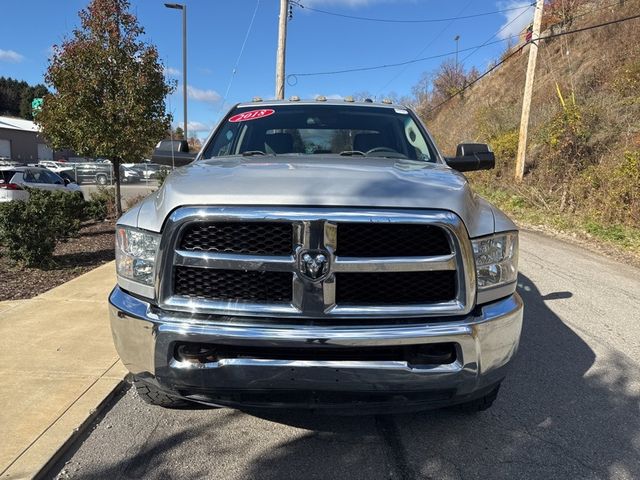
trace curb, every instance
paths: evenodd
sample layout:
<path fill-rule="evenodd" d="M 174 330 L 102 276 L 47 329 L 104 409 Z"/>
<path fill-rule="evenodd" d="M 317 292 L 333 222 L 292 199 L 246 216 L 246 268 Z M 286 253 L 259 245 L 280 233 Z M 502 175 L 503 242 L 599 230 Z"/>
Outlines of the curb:
<path fill-rule="evenodd" d="M 111 403 L 111 402 L 118 394 L 122 392 L 129 383 L 129 375 L 127 375 L 103 399 L 82 423 L 78 427 L 74 429 L 72 433 L 52 456 L 32 478 L 35 480 L 41 480 L 51 478 L 50 471 L 58 462 L 74 445 L 79 438 L 83 436 L 94 422 L 105 410 Z"/>

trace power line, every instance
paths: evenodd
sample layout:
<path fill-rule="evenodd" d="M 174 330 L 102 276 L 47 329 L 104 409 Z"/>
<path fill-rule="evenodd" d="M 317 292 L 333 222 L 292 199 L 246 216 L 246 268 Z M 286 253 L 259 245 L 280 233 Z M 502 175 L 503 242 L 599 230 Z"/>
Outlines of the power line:
<path fill-rule="evenodd" d="M 401 66 L 444 57 L 450 56 L 455 54 L 455 50 L 444 53 L 396 63 L 373 66 L 321 72 L 295 73 L 288 75 L 287 79 L 295 82 L 289 85 L 295 85 L 296 77 L 302 77 L 328 75 L 374 70 Z M 486 43 L 482 46 L 488 46 L 504 42 L 512 38 L 517 38 L 519 35 L 514 35 L 509 37 L 492 42 Z M 478 46 L 474 46 L 459 50 L 459 52 L 466 52 L 478 48 Z"/>
<path fill-rule="evenodd" d="M 428 110 L 428 114 L 436 110 L 454 98 L 458 96 L 493 71 L 503 64 L 529 44 L 530 43 L 525 43 L 510 53 L 504 58 L 489 69 L 476 79 L 468 84 L 464 87 L 435 106 Z M 640 14 L 636 15 L 598 24 L 558 33 L 550 34 L 540 38 L 540 40 L 545 40 L 557 37 L 578 33 L 619 23 L 640 18 Z"/>
<path fill-rule="evenodd" d="M 360 67 L 338 70 L 319 72 L 294 73 L 287 75 L 287 83 L 292 86 L 296 84 L 298 77 L 323 76 L 375 70 L 403 66 L 424 61 L 447 57 L 455 54 L 455 50 L 448 52 L 401 62 L 365 67 Z M 502 39 L 491 41 L 486 41 L 482 44 L 459 50 L 459 53 L 470 51 L 504 42 L 514 38 L 519 38 L 519 35 L 512 35 Z M 552 38 L 570 33 L 576 33 L 584 30 L 575 30 L 573 31 L 547 35 L 542 39 Z M 576 18 L 613 6 L 614 4 L 596 9 L 575 17 Z M 595 28 L 610 24 L 606 23 L 589 28 Z M 502 29 L 492 36 L 495 36 L 509 25 L 505 25 Z M 627 17 L 626 19 L 622 19 L 622 21 L 635 18 L 636 17 Z M 518 50 L 522 49 L 527 44 L 523 44 Z M 500 62 L 496 66 L 504 63 L 504 59 Z M 505 58 L 510 58 L 510 55 Z"/>
<path fill-rule="evenodd" d="M 402 19 L 389 19 L 366 17 L 352 15 L 342 14 L 335 12 L 328 11 L 306 6 L 296 0 L 290 0 L 291 3 L 301 8 L 328 15 L 356 20 L 384 23 L 436 23 L 461 20 L 475 18 L 524 9 L 529 8 L 531 5 L 522 6 L 509 8 L 490 12 L 486 12 L 475 14 L 445 18 L 431 19 L 406 20 Z"/>
<path fill-rule="evenodd" d="M 413 59 L 417 58 L 421 55 L 432 45 L 437 41 L 444 32 L 448 30 L 454 22 L 453 19 L 439 31 L 421 50 Z M 408 66 L 405 66 L 401 71 L 397 73 L 379 90 L 378 94 L 380 94 L 399 77 L 407 70 Z M 458 12 L 458 16 L 462 14 L 473 2 L 473 0 L 469 0 L 469 2 Z"/>
<path fill-rule="evenodd" d="M 521 16 L 525 14 L 532 5 L 528 5 L 526 9 L 515 17 L 496 32 L 490 37 L 482 44 L 480 45 L 470 53 L 461 60 L 461 63 L 464 63 L 467 59 L 473 55 L 481 48 L 490 41 L 501 33 L 518 20 Z"/>

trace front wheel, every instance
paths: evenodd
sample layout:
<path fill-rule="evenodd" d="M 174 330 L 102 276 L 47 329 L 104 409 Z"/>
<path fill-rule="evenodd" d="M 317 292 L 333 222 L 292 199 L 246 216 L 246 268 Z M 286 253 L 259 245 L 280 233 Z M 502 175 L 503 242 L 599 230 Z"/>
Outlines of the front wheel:
<path fill-rule="evenodd" d="M 107 183 L 107 177 L 104 175 L 98 175 L 96 179 L 97 183 L 100 185 L 106 185 Z"/>
<path fill-rule="evenodd" d="M 487 410 L 491 407 L 493 403 L 496 399 L 500 388 L 500 383 L 494 389 L 484 396 L 461 404 L 456 405 L 452 408 L 459 412 L 471 414 Z"/>
<path fill-rule="evenodd" d="M 139 397 L 146 403 L 167 408 L 178 408 L 186 406 L 187 402 L 181 399 L 173 397 L 152 385 L 137 379 L 134 379 L 133 384 Z"/>

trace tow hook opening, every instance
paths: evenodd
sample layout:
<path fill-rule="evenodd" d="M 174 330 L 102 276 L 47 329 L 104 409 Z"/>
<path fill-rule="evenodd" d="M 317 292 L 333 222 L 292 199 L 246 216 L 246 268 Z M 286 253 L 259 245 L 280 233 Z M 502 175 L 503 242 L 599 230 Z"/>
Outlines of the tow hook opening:
<path fill-rule="evenodd" d="M 451 342 L 442 343 L 396 346 L 364 347 L 350 347 L 332 346 L 295 348 L 289 347 L 269 347 L 239 346 L 185 342 L 175 344 L 174 356 L 177 361 L 198 364 L 217 362 L 224 359 L 236 359 L 240 358 L 278 360 L 339 361 L 404 361 L 411 366 L 440 365 L 454 363 L 457 359 L 457 351 L 456 344 Z"/>

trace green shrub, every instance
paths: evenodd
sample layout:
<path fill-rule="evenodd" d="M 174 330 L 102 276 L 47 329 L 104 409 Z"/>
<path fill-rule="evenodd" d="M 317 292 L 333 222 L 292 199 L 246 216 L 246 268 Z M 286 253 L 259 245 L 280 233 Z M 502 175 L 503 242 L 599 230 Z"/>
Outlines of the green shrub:
<path fill-rule="evenodd" d="M 87 218 L 98 221 L 102 221 L 106 219 L 115 217 L 115 191 L 113 187 L 107 187 L 99 186 L 97 191 L 91 193 L 90 198 L 85 207 L 85 214 Z"/>
<path fill-rule="evenodd" d="M 157 174 L 157 178 L 159 183 L 159 186 L 162 186 L 164 182 L 171 172 L 172 171 L 168 167 L 164 167 L 159 170 Z"/>
<path fill-rule="evenodd" d="M 627 99 L 629 104 L 640 103 L 640 61 L 636 60 L 633 60 L 620 69 L 616 77 L 613 82 L 613 88 L 618 94 Z"/>
<path fill-rule="evenodd" d="M 15 260 L 24 262 L 29 266 L 45 267 L 51 265 L 53 252 L 57 243 L 70 237 L 78 234 L 84 214 L 84 200 L 78 195 L 60 191 L 52 191 L 29 189 L 30 197 L 28 202 L 17 201 L 0 204 L 0 241 L 7 249 L 8 256 Z"/>
<path fill-rule="evenodd" d="M 516 129 L 512 129 L 494 136 L 490 140 L 490 144 L 497 158 L 501 160 L 514 160 L 517 154 L 519 138 L 519 131 Z"/>

